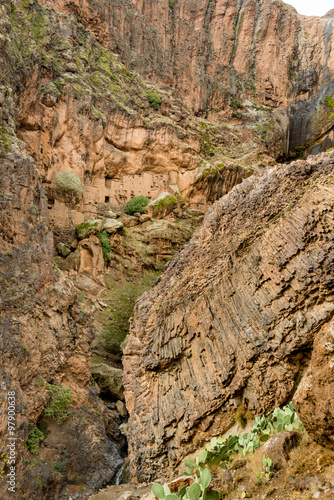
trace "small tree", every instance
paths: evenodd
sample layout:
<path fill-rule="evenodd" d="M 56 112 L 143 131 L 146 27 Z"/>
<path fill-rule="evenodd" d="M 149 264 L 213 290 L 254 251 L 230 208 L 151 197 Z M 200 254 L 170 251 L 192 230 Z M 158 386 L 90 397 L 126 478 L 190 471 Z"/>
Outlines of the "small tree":
<path fill-rule="evenodd" d="M 150 200 L 146 197 L 141 195 L 142 196 L 137 196 L 128 201 L 125 207 L 124 212 L 129 215 L 133 215 L 135 213 L 143 213 L 146 207 Z"/>
<path fill-rule="evenodd" d="M 73 397 L 71 390 L 67 387 L 59 385 L 47 383 L 47 388 L 51 397 L 48 407 L 44 411 L 45 415 L 51 417 L 60 425 L 67 419 L 70 414 L 68 410 L 69 405 L 72 401 Z"/>
<path fill-rule="evenodd" d="M 157 91 L 152 89 L 148 89 L 150 90 L 147 90 L 146 94 L 148 98 L 150 105 L 154 110 L 158 111 L 161 104 L 161 99 Z"/>

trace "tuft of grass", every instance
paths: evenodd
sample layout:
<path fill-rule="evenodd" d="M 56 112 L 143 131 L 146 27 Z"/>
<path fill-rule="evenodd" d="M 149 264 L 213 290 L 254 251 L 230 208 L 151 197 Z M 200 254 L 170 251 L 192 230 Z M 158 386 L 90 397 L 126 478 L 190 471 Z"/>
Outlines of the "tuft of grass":
<path fill-rule="evenodd" d="M 98 234 L 98 237 L 101 243 L 103 256 L 105 262 L 109 262 L 111 258 L 111 252 L 112 246 L 110 243 L 110 241 L 106 231 L 103 231 Z"/>
<path fill-rule="evenodd" d="M 239 405 L 236 412 L 235 417 L 234 417 L 236 422 L 240 425 L 240 427 L 244 429 L 246 426 L 248 421 L 252 421 L 254 417 L 252 413 L 246 409 L 244 405 Z"/>

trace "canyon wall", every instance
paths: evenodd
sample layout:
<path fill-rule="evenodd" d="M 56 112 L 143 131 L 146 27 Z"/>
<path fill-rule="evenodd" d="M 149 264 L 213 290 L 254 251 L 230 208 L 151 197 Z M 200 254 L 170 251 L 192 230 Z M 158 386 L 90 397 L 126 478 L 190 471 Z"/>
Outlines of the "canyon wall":
<path fill-rule="evenodd" d="M 302 95 L 304 99 L 315 96 L 321 86 L 329 81 L 333 75 L 334 65 L 331 55 L 334 41 L 332 34 L 332 18 L 324 19 L 298 15 L 294 8 L 278 0 L 263 1 L 247 0 L 197 0 L 190 2 L 183 0 L 170 1 L 166 0 L 154 1 L 133 0 L 114 3 L 60 0 L 53 2 L 42 0 L 44 5 L 75 14 L 81 22 L 92 30 L 103 45 L 117 50 L 127 64 L 152 80 L 165 83 L 179 90 L 188 105 L 197 112 L 207 112 L 216 107 L 223 107 L 230 95 L 237 94 L 242 91 L 245 95 L 256 96 L 260 103 L 275 107 L 287 105 L 291 101 Z"/>
<path fill-rule="evenodd" d="M 219 122 L 231 118 L 231 105 L 237 99 L 243 102 L 247 100 L 272 109 L 282 108 L 290 115 L 291 141 L 285 148 L 290 151 L 316 140 L 333 127 L 333 120 L 324 100 L 319 103 L 313 101 L 320 91 L 332 95 L 332 89 L 327 87 L 333 78 L 334 64 L 331 55 L 334 42 L 331 13 L 325 18 L 300 16 L 293 7 L 278 0 L 263 1 L 247 0 L 198 0 L 190 2 L 185 0 L 135 1 L 121 1 L 110 4 L 103 2 L 80 2 L 76 0 L 58 0 L 54 2 L 43 0 L 44 4 L 64 12 L 73 13 L 86 27 L 92 31 L 103 45 L 119 53 L 127 66 L 132 68 L 151 81 L 166 84 L 178 90 L 185 102 L 195 113 Z M 301 102 L 309 102 L 308 108 L 312 108 L 312 132 L 305 132 L 297 138 L 294 131 L 299 122 L 295 120 L 295 111 L 290 114 L 289 106 Z M 327 124 L 323 130 L 323 117 L 318 118 L 317 113 L 326 114 Z"/>
<path fill-rule="evenodd" d="M 236 408 L 241 404 L 258 415 L 267 412 L 291 399 L 297 386 L 297 377 L 303 374 L 308 364 L 314 338 L 334 314 L 333 289 L 334 253 L 332 233 L 333 221 L 334 154 L 330 153 L 275 167 L 245 180 L 210 208 L 201 227 L 186 246 L 172 261 L 157 285 L 138 300 L 131 334 L 124 355 L 126 401 L 130 416 L 129 426 L 130 450 L 133 477 L 140 482 L 154 479 L 160 471 L 177 466 L 184 455 L 196 449 L 206 440 L 225 431 L 233 424 Z"/>
<path fill-rule="evenodd" d="M 38 171 L 32 158 L 11 152 L 1 159 L 0 184 L 0 286 L 1 290 L 0 311 L 0 350 L 1 412 L 0 425 L 1 451 L 8 455 L 7 404 L 7 391 L 14 391 L 16 403 L 15 415 L 16 459 L 16 496 L 20 499 L 58 499 L 66 486 L 80 489 L 80 483 L 89 490 L 114 481 L 123 464 L 117 441 L 120 437 L 118 416 L 100 401 L 90 379 L 90 344 L 94 337 L 92 317 L 82 310 L 74 287 L 64 274 L 52 267 L 53 247 L 53 234 L 48 227 L 48 213 L 46 192 L 41 184 Z M 70 387 L 73 397 L 70 417 L 59 426 L 50 418 L 46 418 L 44 412 L 50 401 L 50 395 L 47 383 Z M 32 437 L 31 425 L 43 420 L 48 429 L 44 436 L 43 449 L 29 454 L 26 448 L 27 439 Z M 0 498 L 8 498 L 7 479 L 0 483 Z M 57 462 L 63 470 L 57 470 Z"/>

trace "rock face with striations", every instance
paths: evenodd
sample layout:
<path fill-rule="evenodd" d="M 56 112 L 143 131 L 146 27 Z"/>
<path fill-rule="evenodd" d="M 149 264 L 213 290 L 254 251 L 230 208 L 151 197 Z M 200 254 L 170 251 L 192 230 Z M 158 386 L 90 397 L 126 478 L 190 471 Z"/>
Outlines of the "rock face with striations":
<path fill-rule="evenodd" d="M 187 104 L 197 112 L 219 107 L 226 104 L 231 94 L 237 93 L 240 88 L 251 97 L 255 94 L 262 104 L 275 107 L 284 106 L 299 95 L 309 98 L 316 95 L 321 85 L 327 82 L 334 73 L 334 63 L 330 55 L 334 40 L 332 33 L 332 20 L 299 15 L 295 9 L 279 0 L 269 0 L 262 2 L 251 0 L 196 0 L 192 2 L 185 0 L 168 1 L 138 0 L 124 1 L 114 4 L 98 1 L 93 4 L 76 0 L 41 0 L 44 5 L 75 14 L 83 24 L 94 32 L 97 38 L 104 46 L 116 48 L 126 62 L 142 74 L 150 78 L 177 88 L 185 99 Z"/>
<path fill-rule="evenodd" d="M 190 452 L 203 440 L 223 432 L 233 423 L 236 408 L 241 403 L 258 414 L 266 412 L 292 398 L 297 385 L 296 380 L 308 364 L 315 336 L 333 315 L 334 242 L 332 234 L 334 197 L 334 154 L 330 153 L 266 170 L 263 174 L 251 176 L 214 204 L 207 214 L 202 227 L 197 231 L 190 242 L 172 261 L 156 286 L 138 300 L 131 334 L 125 350 L 125 397 L 130 417 L 128 434 L 133 477 L 140 481 L 151 480 L 168 467 L 177 465 L 185 453 L 184 446 Z"/>
<path fill-rule="evenodd" d="M 304 425 L 308 433 L 320 444 L 334 449 L 334 345 L 334 320 L 323 326 L 315 338 L 312 356 L 308 369 L 302 379 L 294 398 L 297 410 L 301 416 Z"/>
<path fill-rule="evenodd" d="M 241 108 L 233 115 L 241 117 L 242 104 L 249 101 L 277 110 L 266 124 L 263 134 L 278 128 L 276 140 L 278 149 L 284 149 L 284 141 L 288 150 L 323 141 L 333 125 L 330 109 L 326 106 L 325 97 L 333 95 L 333 87 L 330 83 L 334 75 L 334 63 L 331 54 L 334 42 L 331 10 L 324 18 L 302 16 L 291 6 L 279 0 L 267 0 L 263 2 L 252 0 L 196 0 L 192 2 L 185 0 L 135 0 L 109 4 L 98 0 L 93 5 L 77 0 L 41 0 L 44 5 L 75 14 L 87 28 L 91 30 L 105 47 L 111 47 L 119 53 L 125 63 L 152 81 L 174 87 L 193 111 L 213 120 L 230 118 L 234 107 Z M 284 122 L 283 128 L 289 129 L 286 139 L 282 141 L 281 131 L 277 119 Z M 285 122 L 289 105 L 293 105 L 288 112 L 290 124 Z M 331 134 L 327 142 L 333 143 L 334 138 Z"/>

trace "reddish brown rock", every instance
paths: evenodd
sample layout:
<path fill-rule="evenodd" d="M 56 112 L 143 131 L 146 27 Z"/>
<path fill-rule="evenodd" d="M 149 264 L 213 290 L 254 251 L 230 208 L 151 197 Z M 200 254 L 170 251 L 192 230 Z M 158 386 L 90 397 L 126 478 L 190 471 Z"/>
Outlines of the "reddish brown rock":
<path fill-rule="evenodd" d="M 294 398 L 294 402 L 299 415 L 307 431 L 312 438 L 320 444 L 334 449 L 334 324 L 333 320 L 324 325 L 315 337 L 312 356 L 308 369 L 302 379 Z M 328 278 L 330 281 L 330 274 Z"/>
<path fill-rule="evenodd" d="M 269 457 L 273 461 L 273 465 L 274 469 L 278 470 L 284 468 L 287 464 L 290 455 L 290 451 L 298 445 L 301 439 L 300 433 L 296 432 L 282 431 L 277 434 L 269 439 L 263 446 L 262 450 L 264 456 Z"/>
<path fill-rule="evenodd" d="M 289 400 L 293 395 L 297 376 L 307 363 L 315 335 L 333 314 L 333 269 L 334 249 L 332 236 L 334 160 L 332 153 L 269 169 L 260 175 L 250 177 L 213 205 L 207 214 L 202 227 L 171 263 L 157 285 L 137 301 L 134 325 L 124 354 L 125 396 L 130 417 L 128 434 L 133 477 L 139 481 L 151 479 L 170 466 L 175 466 L 182 460 L 184 445 L 222 433 L 231 425 L 237 406 L 242 403 L 257 414 L 265 413 Z"/>
<path fill-rule="evenodd" d="M 105 47 L 116 46 L 125 61 L 150 78 L 177 88 L 185 100 L 196 112 L 225 107 L 231 94 L 237 93 L 237 87 L 242 88 L 243 94 L 252 100 L 255 96 L 260 103 L 274 107 L 288 105 L 292 99 L 307 99 L 316 95 L 320 86 L 329 81 L 334 72 L 334 65 L 330 52 L 333 42 L 331 31 L 331 20 L 299 15 L 293 7 L 279 0 L 268 0 L 264 2 L 249 0 L 242 2 L 224 0 L 212 1 L 196 0 L 192 2 L 179 0 L 174 3 L 163 0 L 132 0 L 125 10 L 123 3 L 109 5 L 99 1 L 92 5 L 78 0 L 42 0 L 43 4 L 61 11 L 74 13 L 97 37 Z"/>
<path fill-rule="evenodd" d="M 8 391 L 15 391 L 16 459 L 17 489 L 15 495 L 19 499 L 58 499 L 67 485 L 80 484 L 91 491 L 113 480 L 123 464 L 114 436 L 110 434 L 108 429 L 110 417 L 102 402 L 98 400 L 96 391 L 90 387 L 90 356 L 89 347 L 94 335 L 90 317 L 82 312 L 74 286 L 63 274 L 52 265 L 53 251 L 53 235 L 48 226 L 47 198 L 35 164 L 31 157 L 24 158 L 16 153 L 0 157 L 0 290 L 0 406 L 2 410 L 0 421 L 0 434 L 1 446 L 5 446 L 8 435 L 6 413 Z M 35 424 L 41 421 L 50 398 L 46 382 L 69 387 L 73 395 L 69 418 L 60 426 L 50 418 L 47 423 L 50 433 L 38 451 L 39 458 L 34 467 L 24 467 L 24 461 L 31 463 L 34 458 L 27 450 L 25 444 L 29 435 L 29 424 Z M 7 482 L 0 482 L 0 498 L 7 498 Z M 62 463 L 63 473 L 56 472 L 56 462 Z"/>

